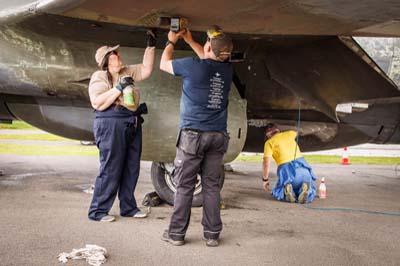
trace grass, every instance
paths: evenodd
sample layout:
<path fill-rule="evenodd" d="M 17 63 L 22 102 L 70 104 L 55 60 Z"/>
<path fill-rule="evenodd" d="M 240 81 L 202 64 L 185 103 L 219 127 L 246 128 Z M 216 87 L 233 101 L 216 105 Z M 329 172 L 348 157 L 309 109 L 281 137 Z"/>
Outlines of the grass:
<path fill-rule="evenodd" d="M 31 155 L 67 156 L 98 156 L 98 151 L 96 146 L 68 145 L 56 145 L 58 146 L 50 145 L 26 144 L 4 143 L 0 143 L 0 154 Z M 49 141 L 67 141 L 72 142 L 72 140 L 50 134 L 45 133 L 43 134 L 0 134 L 0 140 L 3 139 Z M 400 164 L 400 158 L 396 157 L 371 157 L 351 156 L 350 160 L 352 164 L 380 164 L 393 165 Z M 305 159 L 310 163 L 319 163 L 338 164 L 341 160 L 341 156 L 321 155 L 304 155 Z M 22 130 L 26 129 L 35 130 L 36 128 L 22 121 L 13 121 L 13 124 L 4 124 L 0 123 L 0 129 L 17 129 Z M 257 162 L 261 163 L 263 159 L 263 155 L 249 155 L 241 154 L 234 160 L 238 162 Z"/>
<path fill-rule="evenodd" d="M 4 143 L 0 143 L 0 154 L 29 155 L 66 156 L 98 156 L 98 150 L 96 146 L 68 145 L 69 146 L 57 145 L 46 145 L 26 144 Z M 350 160 L 352 164 L 370 164 L 393 165 L 400 164 L 400 158 L 396 157 L 370 157 L 352 156 Z M 305 159 L 310 163 L 340 164 L 341 156 L 319 155 L 304 155 Z M 234 160 L 237 162 L 257 162 L 261 163 L 263 159 L 263 155 L 247 155 L 241 154 Z M 53 136 L 57 139 L 61 137 Z"/>
<path fill-rule="evenodd" d="M 96 146 L 87 146 L 79 145 L 76 140 L 77 145 L 54 145 L 32 144 L 24 144 L 0 142 L 0 154 L 27 155 L 36 155 L 59 156 L 98 156 L 98 150 Z M 24 140 L 37 141 L 62 141 L 73 142 L 74 140 L 69 139 L 47 133 L 39 134 L 0 134 L 0 139 Z M 31 130 L 36 130 L 36 128 L 24 122 L 14 120 L 12 124 L 4 124 L 0 123 L 0 129 Z"/>
<path fill-rule="evenodd" d="M 391 165 L 395 165 L 400 163 L 400 158 L 398 157 L 372 157 L 356 156 L 352 156 L 349 159 L 352 164 L 372 164 Z M 317 155 L 305 155 L 305 158 L 308 162 L 313 163 L 340 163 L 342 157 L 340 156 Z"/>
<path fill-rule="evenodd" d="M 78 145 L 74 146 L 50 145 L 23 144 L 7 143 L 0 143 L 0 154 L 26 155 L 31 155 L 62 156 L 98 156 L 98 150 L 96 146 L 86 146 Z"/>
<path fill-rule="evenodd" d="M 24 122 L 20 121 L 13 121 L 12 124 L 10 124 L 0 123 L 0 129 L 13 129 L 30 130 L 35 130 L 36 128 Z"/>
<path fill-rule="evenodd" d="M 351 156 L 350 161 L 353 164 L 374 164 L 389 165 L 393 165 L 400 164 L 400 158 L 396 157 L 371 157 L 355 156 Z M 305 159 L 310 163 L 319 163 L 338 164 L 341 160 L 341 156 L 321 155 L 304 155 Z M 246 155 L 240 154 L 234 161 L 241 162 L 263 162 L 263 155 Z"/>
<path fill-rule="evenodd" d="M 0 139 L 4 139 L 23 140 L 31 140 L 50 141 L 73 141 L 73 140 L 54 135 L 44 133 L 46 134 L 0 134 Z"/>

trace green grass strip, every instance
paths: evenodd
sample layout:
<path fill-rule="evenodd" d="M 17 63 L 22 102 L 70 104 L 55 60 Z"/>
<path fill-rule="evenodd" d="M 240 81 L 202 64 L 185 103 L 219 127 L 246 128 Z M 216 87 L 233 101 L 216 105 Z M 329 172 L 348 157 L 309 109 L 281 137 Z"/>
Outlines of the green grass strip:
<path fill-rule="evenodd" d="M 73 140 L 54 135 L 50 134 L 0 134 L 0 140 L 3 139 L 25 140 L 31 140 L 50 141 L 67 141 L 71 142 L 75 140 Z"/>
<path fill-rule="evenodd" d="M 391 165 L 395 165 L 400 163 L 400 158 L 398 157 L 376 157 L 356 156 L 352 156 L 348 158 L 352 164 L 374 164 Z M 305 158 L 308 162 L 313 163 L 340 163 L 342 158 L 341 156 L 318 155 L 306 155 Z"/>
<path fill-rule="evenodd" d="M 0 143 L 0 154 L 26 155 L 37 155 L 60 156 L 98 156 L 98 150 L 96 146 L 85 146 L 79 145 L 73 146 L 51 145 L 44 145 L 24 144 L 4 143 Z"/>
<path fill-rule="evenodd" d="M 5 143 L 0 143 L 0 154 L 29 155 L 38 155 L 61 156 L 98 156 L 98 150 L 96 146 L 91 146 L 75 145 L 71 146 L 55 145 L 45 145 L 27 144 Z M 372 164 L 393 165 L 400 164 L 400 158 L 396 157 L 370 157 L 352 156 L 349 161 L 353 164 Z M 309 163 L 318 163 L 339 164 L 341 160 L 341 156 L 319 155 L 306 155 L 305 158 Z M 261 163 L 263 159 L 263 155 L 245 155 L 241 154 L 234 160 L 237 162 L 257 162 Z M 60 138 L 60 137 L 49 135 L 55 138 Z M 39 139 L 42 140 L 49 140 L 47 139 Z"/>
<path fill-rule="evenodd" d="M 36 129 L 36 128 L 22 121 L 13 121 L 12 124 L 10 124 L 0 123 L 0 129 L 30 129 L 28 130 Z"/>
<path fill-rule="evenodd" d="M 352 164 L 374 164 L 389 165 L 393 165 L 400 164 L 400 157 L 370 157 L 356 156 L 352 156 L 348 158 Z M 310 163 L 317 163 L 338 164 L 341 162 L 341 156 L 321 155 L 304 155 L 305 159 Z M 245 155 L 241 154 L 234 160 L 240 162 L 263 162 L 263 155 Z"/>

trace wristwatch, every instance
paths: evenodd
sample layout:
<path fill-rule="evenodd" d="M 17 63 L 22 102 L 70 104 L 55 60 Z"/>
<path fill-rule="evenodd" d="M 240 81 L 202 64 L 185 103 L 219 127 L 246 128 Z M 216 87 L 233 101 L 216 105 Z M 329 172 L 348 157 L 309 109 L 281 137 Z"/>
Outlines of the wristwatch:
<path fill-rule="evenodd" d="M 165 45 L 166 46 L 168 46 L 170 43 L 174 48 L 175 44 L 176 43 L 171 42 L 173 41 L 168 40 Z"/>
<path fill-rule="evenodd" d="M 269 178 L 266 178 L 266 180 L 263 176 L 262 181 L 266 182 L 269 181 Z"/>

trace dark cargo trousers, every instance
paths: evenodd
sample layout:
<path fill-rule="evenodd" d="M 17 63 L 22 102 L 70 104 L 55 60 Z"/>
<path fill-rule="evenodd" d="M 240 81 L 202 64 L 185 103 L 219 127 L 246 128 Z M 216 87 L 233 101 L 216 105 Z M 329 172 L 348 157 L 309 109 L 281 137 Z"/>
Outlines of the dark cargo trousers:
<path fill-rule="evenodd" d="M 175 168 L 175 173 L 174 177 L 177 188 L 174 201 L 174 208 L 169 227 L 169 237 L 174 240 L 183 240 L 187 231 L 191 214 L 191 206 L 198 173 L 201 173 L 201 178 L 203 198 L 203 214 L 202 221 L 204 237 L 208 239 L 218 239 L 222 228 L 222 223 L 220 215 L 220 176 L 221 166 L 223 162 L 223 156 L 227 149 L 228 143 L 228 138 L 223 132 L 199 132 L 185 129 L 180 132 L 177 144 L 176 157 L 174 162 Z"/>
<path fill-rule="evenodd" d="M 94 122 L 94 131 L 96 144 L 100 152 L 100 173 L 96 179 L 93 197 L 89 210 L 88 217 L 93 220 L 99 220 L 109 212 L 118 193 L 120 204 L 120 212 L 121 216 L 132 216 L 139 211 L 134 195 L 134 191 L 138 180 L 140 168 L 140 162 L 142 147 L 142 140 L 141 121 L 140 117 L 131 116 L 129 117 L 106 117 L 96 118 Z"/>

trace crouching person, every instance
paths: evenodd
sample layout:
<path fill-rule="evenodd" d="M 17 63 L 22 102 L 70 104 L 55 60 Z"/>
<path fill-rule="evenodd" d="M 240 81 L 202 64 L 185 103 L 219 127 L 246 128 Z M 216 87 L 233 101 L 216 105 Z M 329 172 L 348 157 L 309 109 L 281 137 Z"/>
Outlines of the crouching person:
<path fill-rule="evenodd" d="M 278 179 L 272 193 L 275 198 L 282 201 L 284 200 L 291 203 L 311 203 L 316 194 L 316 188 L 314 184 L 316 177 L 308 163 L 304 159 L 297 144 L 296 139 L 297 133 L 293 131 L 280 132 L 276 125 L 269 123 L 266 128 L 266 136 L 267 140 L 264 146 L 263 173 L 263 186 L 266 191 L 269 191 L 269 173 L 271 157 L 273 157 L 278 167 L 277 171 Z"/>

